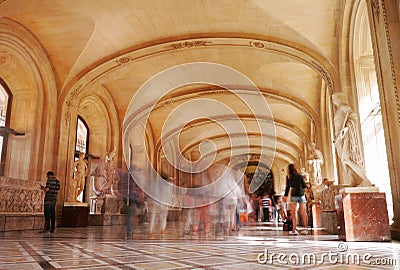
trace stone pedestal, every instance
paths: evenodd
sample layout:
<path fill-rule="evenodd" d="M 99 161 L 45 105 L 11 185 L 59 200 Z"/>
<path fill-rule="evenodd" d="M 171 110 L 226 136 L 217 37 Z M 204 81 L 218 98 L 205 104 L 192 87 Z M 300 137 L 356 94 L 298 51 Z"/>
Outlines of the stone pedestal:
<path fill-rule="evenodd" d="M 332 234 L 338 234 L 338 223 L 336 210 L 326 211 L 325 210 L 321 212 L 321 226 L 323 229 L 325 231 Z"/>
<path fill-rule="evenodd" d="M 0 232 L 15 231 L 32 230 L 43 229 L 45 222 L 43 212 L 39 213 L 16 213 L 10 212 L 12 213 L 0 213 Z"/>
<path fill-rule="evenodd" d="M 124 225 L 126 222 L 126 215 L 123 211 L 126 203 L 123 199 L 116 196 L 107 193 L 104 197 L 90 197 L 91 201 L 91 211 L 89 217 L 89 225 L 94 226 Z"/>
<path fill-rule="evenodd" d="M 120 214 L 121 212 L 121 210 L 126 203 L 123 199 L 113 195 L 107 194 L 106 195 L 102 200 L 101 213 L 104 214 Z"/>
<path fill-rule="evenodd" d="M 62 226 L 67 227 L 83 227 L 88 225 L 88 223 L 89 207 L 87 203 L 64 203 L 64 204 L 62 212 Z"/>
<path fill-rule="evenodd" d="M 90 214 L 88 220 L 89 225 L 92 226 L 102 226 L 121 225 L 125 225 L 126 223 L 126 214 Z"/>
<path fill-rule="evenodd" d="M 312 222 L 313 228 L 320 228 L 321 226 L 321 211 L 322 213 L 321 204 L 319 203 L 313 203 L 312 208 Z"/>
<path fill-rule="evenodd" d="M 356 191 L 357 193 L 345 193 L 336 195 L 335 200 L 339 230 L 339 239 L 347 241 L 390 241 L 391 239 L 388 214 L 387 210 L 385 193 L 377 192 L 360 192 Z M 350 190 L 345 191 L 349 192 Z"/>

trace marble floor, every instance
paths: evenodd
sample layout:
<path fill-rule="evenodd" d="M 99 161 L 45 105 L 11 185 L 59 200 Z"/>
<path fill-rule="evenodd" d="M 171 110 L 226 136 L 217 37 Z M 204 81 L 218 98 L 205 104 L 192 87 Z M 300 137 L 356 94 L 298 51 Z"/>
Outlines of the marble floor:
<path fill-rule="evenodd" d="M 94 226 L 74 228 L 58 228 L 54 234 L 41 234 L 36 231 L 10 232 L 0 233 L 0 269 L 161 269 L 318 269 L 400 269 L 400 246 L 398 241 L 386 242 L 341 242 L 336 235 L 331 235 L 319 230 L 313 230 L 307 235 L 292 236 L 282 230 L 282 224 L 266 223 L 249 224 L 242 226 L 238 232 L 232 232 L 229 236 L 218 233 L 211 235 L 205 235 L 201 232 L 183 236 L 178 224 L 169 221 L 165 235 L 157 233 L 151 236 L 147 235 L 147 225 L 143 224 L 136 226 L 132 239 L 125 239 L 125 226 L 108 226 L 98 227 Z"/>

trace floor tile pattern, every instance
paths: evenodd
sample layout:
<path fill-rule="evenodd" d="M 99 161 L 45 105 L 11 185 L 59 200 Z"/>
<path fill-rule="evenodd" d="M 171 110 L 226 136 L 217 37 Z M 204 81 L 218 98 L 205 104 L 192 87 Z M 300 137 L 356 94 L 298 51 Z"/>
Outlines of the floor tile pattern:
<path fill-rule="evenodd" d="M 287 232 L 283 232 L 281 226 L 277 226 L 271 223 L 244 225 L 238 232 L 233 232 L 231 236 L 217 235 L 204 235 L 201 231 L 188 236 L 182 236 L 182 231 L 173 223 L 169 223 L 165 235 L 156 234 L 150 237 L 146 234 L 146 224 L 136 227 L 132 239 L 126 239 L 124 226 L 87 227 L 73 228 L 57 228 L 56 234 L 40 234 L 36 231 L 10 232 L 0 233 L 0 269 L 158 269 L 318 269 L 400 269 L 400 242 L 394 240 L 390 242 L 341 242 L 336 235 L 331 235 L 319 230 L 311 230 L 308 235 L 289 236 Z"/>

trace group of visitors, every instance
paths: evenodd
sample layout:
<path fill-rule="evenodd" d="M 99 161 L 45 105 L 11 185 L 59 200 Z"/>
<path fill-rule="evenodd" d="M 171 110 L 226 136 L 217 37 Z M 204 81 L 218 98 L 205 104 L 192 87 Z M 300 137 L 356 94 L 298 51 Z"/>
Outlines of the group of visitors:
<path fill-rule="evenodd" d="M 265 193 L 263 196 L 259 196 L 256 194 L 251 194 L 251 201 L 254 212 L 250 215 L 249 219 L 254 222 L 267 222 L 274 221 L 275 223 L 282 222 L 286 220 L 286 207 L 284 202 L 282 196 L 274 194 L 270 195 Z"/>
<path fill-rule="evenodd" d="M 308 219 L 305 192 L 306 184 L 303 177 L 291 163 L 288 167 L 287 184 L 284 197 L 265 194 L 264 196 L 258 197 L 253 193 L 250 199 L 245 190 L 247 182 L 243 173 L 238 180 L 237 172 L 223 165 L 219 164 L 213 166 L 207 171 L 199 175 L 203 185 L 210 184 L 222 177 L 221 184 L 216 186 L 222 196 L 218 198 L 212 198 L 207 194 L 202 194 L 193 189 L 187 189 L 190 191 L 185 196 L 185 203 L 190 206 L 194 200 L 198 200 L 200 195 L 205 204 L 195 207 L 183 208 L 182 219 L 183 235 L 189 235 L 200 231 L 207 235 L 216 234 L 230 235 L 234 231 L 238 230 L 240 223 L 247 221 L 248 216 L 255 221 L 269 222 L 270 220 L 284 222 L 290 217 L 294 228 L 289 232 L 290 236 L 299 234 L 297 230 L 297 215 L 298 209 L 304 223 L 308 225 Z M 127 237 L 131 239 L 135 220 L 138 216 L 142 216 L 141 222 L 149 223 L 148 234 L 152 237 L 158 220 L 160 234 L 165 234 L 168 214 L 168 206 L 146 196 L 142 190 L 132 182 L 130 196 L 127 201 Z M 44 203 L 45 224 L 42 232 L 55 232 L 55 207 L 60 183 L 55 177 L 54 172 L 48 171 L 46 186 L 40 187 L 46 192 Z M 309 233 L 306 226 L 302 233 Z M 241 218 L 241 212 L 245 212 L 245 218 Z M 288 216 L 287 210 L 291 213 Z"/>
<path fill-rule="evenodd" d="M 193 204 L 193 201 L 201 201 L 204 203 L 197 207 L 188 207 L 183 209 L 182 223 L 183 225 L 183 236 L 190 235 L 197 233 L 202 233 L 206 236 L 215 235 L 231 235 L 233 231 L 237 231 L 241 221 L 245 223 L 248 210 L 251 211 L 250 204 L 245 192 L 246 184 L 245 176 L 236 172 L 223 164 L 214 164 L 206 171 L 197 175 L 200 186 L 204 186 L 215 183 L 218 179 L 220 184 L 215 184 L 214 188 L 215 193 L 200 193 L 196 188 L 187 190 L 189 191 L 185 196 L 185 204 L 189 206 Z M 246 215 L 241 215 L 244 211 Z"/>
<path fill-rule="evenodd" d="M 308 226 L 307 201 L 305 191 L 307 188 L 307 184 L 303 176 L 297 170 L 294 164 L 290 164 L 288 167 L 285 192 L 283 196 L 272 194 L 263 194 L 261 197 L 256 194 L 251 194 L 251 201 L 254 212 L 250 217 L 250 220 L 254 222 L 267 222 L 274 221 L 275 223 L 282 222 L 290 222 L 292 228 L 289 232 L 290 235 L 298 235 L 297 227 L 298 221 L 297 213 L 300 213 L 302 222 L 305 229 L 301 231 L 304 234 L 308 234 Z"/>

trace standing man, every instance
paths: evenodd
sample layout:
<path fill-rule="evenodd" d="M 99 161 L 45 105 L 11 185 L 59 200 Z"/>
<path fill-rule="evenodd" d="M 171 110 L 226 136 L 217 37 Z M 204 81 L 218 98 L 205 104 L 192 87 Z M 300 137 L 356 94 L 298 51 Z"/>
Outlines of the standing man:
<path fill-rule="evenodd" d="M 45 194 L 44 203 L 44 207 L 45 225 L 43 230 L 38 233 L 44 233 L 50 231 L 50 233 L 54 233 L 55 230 L 56 216 L 55 210 L 58 192 L 60 188 L 60 183 L 58 179 L 56 179 L 54 172 L 50 171 L 47 172 L 47 177 L 46 186 L 41 186 L 41 189 L 44 190 Z"/>
<path fill-rule="evenodd" d="M 268 194 L 265 194 L 264 197 L 261 198 L 261 203 L 260 201 L 263 211 L 263 222 L 269 222 L 270 220 L 270 209 L 272 205 L 271 199 L 270 198 Z"/>

